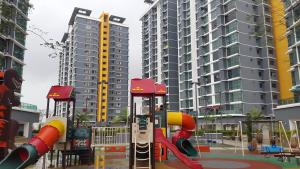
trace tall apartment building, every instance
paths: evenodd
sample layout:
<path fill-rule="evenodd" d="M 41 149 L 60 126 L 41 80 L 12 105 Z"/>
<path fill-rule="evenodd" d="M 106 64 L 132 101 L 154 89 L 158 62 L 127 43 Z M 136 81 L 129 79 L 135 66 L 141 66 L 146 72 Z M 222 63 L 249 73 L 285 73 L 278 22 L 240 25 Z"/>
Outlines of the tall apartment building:
<path fill-rule="evenodd" d="M 280 104 L 275 110 L 276 119 L 277 118 L 286 122 L 285 124 L 289 124 L 291 130 L 295 129 L 297 125 L 299 130 L 300 122 L 299 114 L 300 108 L 300 65 L 299 67 L 300 59 L 300 0 L 286 0 L 280 1 L 274 0 L 273 4 L 276 8 L 276 14 L 280 13 L 281 15 L 279 22 L 279 26 L 283 27 L 280 33 L 281 38 L 280 39 L 282 43 L 286 44 L 277 49 L 282 51 L 286 54 L 282 56 L 285 56 L 289 61 L 286 69 L 290 74 L 291 78 L 291 82 L 289 82 L 288 89 L 293 93 L 289 96 L 291 97 L 281 98 Z M 286 81 L 282 83 L 287 83 Z M 281 40 L 284 39 L 284 42 Z"/>
<path fill-rule="evenodd" d="M 128 106 L 128 34 L 128 27 L 123 24 L 125 19 L 123 18 L 103 13 L 99 19 L 90 17 L 91 11 L 86 9 L 75 8 L 69 22 L 69 27 L 68 32 L 64 34 L 62 41 L 65 45 L 63 55 L 60 56 L 59 75 L 59 85 L 70 85 L 75 87 L 76 101 L 76 113 L 81 112 L 89 113 L 91 122 L 100 121 L 109 123 L 115 115 Z M 66 115 L 66 105 L 64 103 L 58 106 L 61 115 Z"/>
<path fill-rule="evenodd" d="M 196 2 L 197 47 L 198 67 L 198 80 L 201 84 L 199 90 L 199 97 L 200 107 L 222 105 L 222 112 L 224 115 L 239 116 L 248 112 L 255 107 L 265 115 L 273 114 L 273 108 L 278 104 L 278 88 L 276 59 L 274 45 L 271 10 L 269 1 L 257 0 L 248 1 L 234 0 L 221 2 L 216 0 L 210 1 L 202 0 Z"/>
<path fill-rule="evenodd" d="M 28 15 L 31 5 L 28 0 L 0 0 L 0 64 L 0 70 L 12 69 L 16 70 L 19 75 L 23 77 L 23 66 L 25 65 L 24 60 L 24 54 L 26 49 L 25 44 L 27 33 L 27 23 L 29 20 Z M 22 103 L 17 107 L 12 108 L 11 118 L 17 120 L 19 124 L 19 131 L 23 131 L 18 134 L 24 136 L 28 138 L 32 137 L 33 123 L 37 123 L 39 119 L 39 111 L 36 106 L 30 104 Z M 18 96 L 21 96 L 21 88 L 17 93 Z"/>
<path fill-rule="evenodd" d="M 27 22 L 29 21 L 28 14 L 29 9 L 31 5 L 30 5 L 28 0 L 0 0 L 1 7 L 0 12 L 0 70 L 5 70 L 9 68 L 13 68 L 18 72 L 21 77 L 23 73 L 24 58 L 24 54 L 26 49 L 25 46 L 27 26 Z"/>
<path fill-rule="evenodd" d="M 292 91 L 296 93 L 300 93 L 300 64 L 299 66 L 300 60 L 300 10 L 300 2 L 296 0 L 285 0 L 286 18 L 287 34 L 289 51 L 288 51 L 290 58 L 290 62 L 292 77 Z"/>
<path fill-rule="evenodd" d="M 153 3 L 152 3 L 150 7 L 146 12 L 141 18 L 142 26 L 142 54 L 143 78 L 150 78 L 154 79 L 158 83 L 162 83 L 166 84 L 167 88 L 167 98 L 168 110 L 173 111 L 179 111 L 179 102 L 178 69 L 178 54 L 177 31 L 177 5 L 176 1 L 172 0 L 159 0 Z M 162 100 L 158 100 L 157 103 L 160 104 Z"/>

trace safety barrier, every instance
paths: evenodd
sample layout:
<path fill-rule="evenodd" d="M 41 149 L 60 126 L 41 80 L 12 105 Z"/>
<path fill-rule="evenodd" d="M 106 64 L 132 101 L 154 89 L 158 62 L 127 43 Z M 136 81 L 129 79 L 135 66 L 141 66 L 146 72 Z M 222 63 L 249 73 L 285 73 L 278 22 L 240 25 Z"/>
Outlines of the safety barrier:
<path fill-rule="evenodd" d="M 126 127 L 93 127 L 92 130 L 92 142 L 91 146 L 94 147 L 112 146 L 121 145 L 128 145 L 129 143 L 129 129 Z"/>

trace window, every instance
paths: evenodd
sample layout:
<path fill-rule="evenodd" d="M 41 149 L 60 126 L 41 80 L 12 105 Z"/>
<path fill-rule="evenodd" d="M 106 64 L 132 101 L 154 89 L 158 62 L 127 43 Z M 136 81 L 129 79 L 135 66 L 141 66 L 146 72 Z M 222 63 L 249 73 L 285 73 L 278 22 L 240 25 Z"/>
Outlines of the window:
<path fill-rule="evenodd" d="M 300 5 L 298 4 L 294 9 L 293 14 L 294 12 L 294 22 L 297 22 L 300 18 Z"/>
<path fill-rule="evenodd" d="M 225 15 L 225 23 L 227 23 L 235 19 L 236 19 L 236 11 L 235 10 L 229 13 L 230 14 Z"/>
<path fill-rule="evenodd" d="M 215 91 L 216 92 L 221 92 L 221 83 L 218 83 L 214 85 Z"/>
<path fill-rule="evenodd" d="M 219 70 L 219 62 L 217 62 L 213 64 L 213 70 L 215 71 Z"/>
<path fill-rule="evenodd" d="M 217 73 L 215 74 L 214 75 L 214 82 L 216 82 L 220 81 L 220 75 L 221 74 Z"/>
<path fill-rule="evenodd" d="M 226 37 L 226 45 L 229 45 L 233 43 L 238 41 L 238 33 L 234 33 Z"/>
<path fill-rule="evenodd" d="M 229 93 L 229 101 L 232 102 L 241 101 L 241 92 L 232 92 L 234 93 Z"/>
<path fill-rule="evenodd" d="M 234 69 L 228 70 L 228 76 L 229 80 L 231 78 L 239 77 L 240 75 L 240 70 L 241 69 L 238 68 Z"/>
<path fill-rule="evenodd" d="M 237 55 L 238 56 L 234 56 L 232 57 L 227 59 L 227 68 L 230 67 L 237 65 L 239 65 L 239 56 Z"/>
<path fill-rule="evenodd" d="M 295 26 L 296 34 L 296 41 L 299 42 L 300 40 L 300 26 L 299 24 L 296 28 Z M 299 6 L 300 6 L 300 5 L 299 4 Z"/>
<path fill-rule="evenodd" d="M 221 45 L 221 39 L 219 39 L 215 41 L 212 43 L 213 50 L 214 50 L 220 47 Z"/>
<path fill-rule="evenodd" d="M 226 34 L 227 34 L 236 30 L 237 30 L 237 22 L 235 21 L 231 23 L 226 26 Z"/>
<path fill-rule="evenodd" d="M 229 86 L 228 84 L 229 90 L 231 90 L 241 89 L 241 81 L 239 80 L 235 80 L 233 81 L 229 81 Z"/>
<path fill-rule="evenodd" d="M 236 45 L 233 45 L 227 48 L 227 56 L 229 56 L 235 54 L 239 52 L 239 48 L 238 44 L 234 44 Z"/>

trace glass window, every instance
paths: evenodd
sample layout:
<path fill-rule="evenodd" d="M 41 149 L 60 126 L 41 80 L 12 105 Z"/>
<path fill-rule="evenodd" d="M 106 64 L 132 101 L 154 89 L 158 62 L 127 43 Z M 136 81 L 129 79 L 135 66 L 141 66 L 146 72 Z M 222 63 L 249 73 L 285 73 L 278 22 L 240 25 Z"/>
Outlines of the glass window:
<path fill-rule="evenodd" d="M 231 23 L 226 26 L 226 34 L 227 34 L 236 30 L 237 30 L 237 22 L 235 21 Z"/>
<path fill-rule="evenodd" d="M 291 33 L 287 36 L 288 42 L 288 46 L 291 46 L 295 44 L 295 39 L 293 31 L 292 33 Z"/>
<path fill-rule="evenodd" d="M 234 93 L 229 93 L 229 101 L 232 102 L 241 101 L 241 92 L 232 92 Z"/>
<path fill-rule="evenodd" d="M 297 49 L 293 48 L 289 55 L 290 61 L 290 66 L 294 66 L 293 65 L 297 64 L 296 50 Z"/>
<path fill-rule="evenodd" d="M 238 41 L 238 33 L 234 33 L 226 37 L 226 45 L 229 45 Z"/>
<path fill-rule="evenodd" d="M 233 11 L 229 13 L 230 14 L 225 15 L 225 23 L 227 23 L 235 19 L 236 19 L 236 10 Z"/>
<path fill-rule="evenodd" d="M 213 67 L 214 71 L 220 70 L 219 69 L 219 62 L 217 62 L 213 64 Z"/>
<path fill-rule="evenodd" d="M 227 48 L 227 56 L 229 56 L 235 54 L 239 52 L 239 48 L 238 44 L 234 44 L 236 45 L 233 45 Z"/>
<path fill-rule="evenodd" d="M 297 22 L 300 18 L 300 5 L 298 4 L 294 9 L 294 21 Z"/>
<path fill-rule="evenodd" d="M 229 85 L 227 86 L 229 86 L 229 90 L 232 90 L 241 89 L 241 81 L 239 80 L 235 80 L 233 81 L 229 81 Z"/>
<path fill-rule="evenodd" d="M 299 42 L 300 40 L 300 26 L 299 24 L 296 28 L 295 26 L 296 34 L 296 41 Z M 300 6 L 300 5 L 299 4 L 299 6 Z"/>
<path fill-rule="evenodd" d="M 240 75 L 240 69 L 239 68 L 235 68 L 235 69 L 228 70 L 228 76 L 229 80 L 231 78 L 239 77 Z"/>
<path fill-rule="evenodd" d="M 5 58 L 1 56 L 0 57 L 0 70 L 6 69 L 5 68 Z"/>
<path fill-rule="evenodd" d="M 221 92 L 221 83 L 218 83 L 214 85 L 215 91 L 216 92 Z"/>
<path fill-rule="evenodd" d="M 13 69 L 16 70 L 17 73 L 21 76 L 22 76 L 23 68 L 23 66 L 22 65 L 18 63 L 13 61 L 12 66 Z"/>
<path fill-rule="evenodd" d="M 212 43 L 213 50 L 214 50 L 220 47 L 221 45 L 221 39 L 219 39 L 215 41 Z"/>
<path fill-rule="evenodd" d="M 227 68 L 230 67 L 237 65 L 239 65 L 239 56 L 237 55 L 238 56 L 234 56 L 232 57 L 227 59 Z"/>
<path fill-rule="evenodd" d="M 16 45 L 14 45 L 14 54 L 13 55 L 17 58 L 23 61 L 24 57 L 24 49 L 21 48 Z"/>

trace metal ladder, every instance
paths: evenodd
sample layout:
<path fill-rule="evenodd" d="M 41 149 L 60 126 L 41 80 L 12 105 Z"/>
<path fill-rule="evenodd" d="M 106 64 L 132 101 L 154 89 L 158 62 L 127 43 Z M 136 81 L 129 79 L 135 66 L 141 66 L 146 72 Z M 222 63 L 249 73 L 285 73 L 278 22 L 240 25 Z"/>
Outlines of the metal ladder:
<path fill-rule="evenodd" d="M 151 148 L 150 139 L 148 139 L 148 144 L 147 142 L 145 143 L 137 143 L 136 138 L 135 139 L 135 146 L 134 151 L 135 149 L 134 158 L 134 169 L 140 168 L 141 169 L 151 169 Z M 141 167 L 137 167 L 137 161 L 147 161 L 148 159 L 148 164 L 147 168 L 146 166 Z M 142 154 L 146 154 L 149 153 L 147 154 L 149 155 L 144 158 L 137 158 L 137 153 Z M 136 150 L 138 149 L 136 148 L 140 148 L 144 149 L 146 150 L 144 151 Z M 147 149 L 144 148 L 149 148 Z"/>

